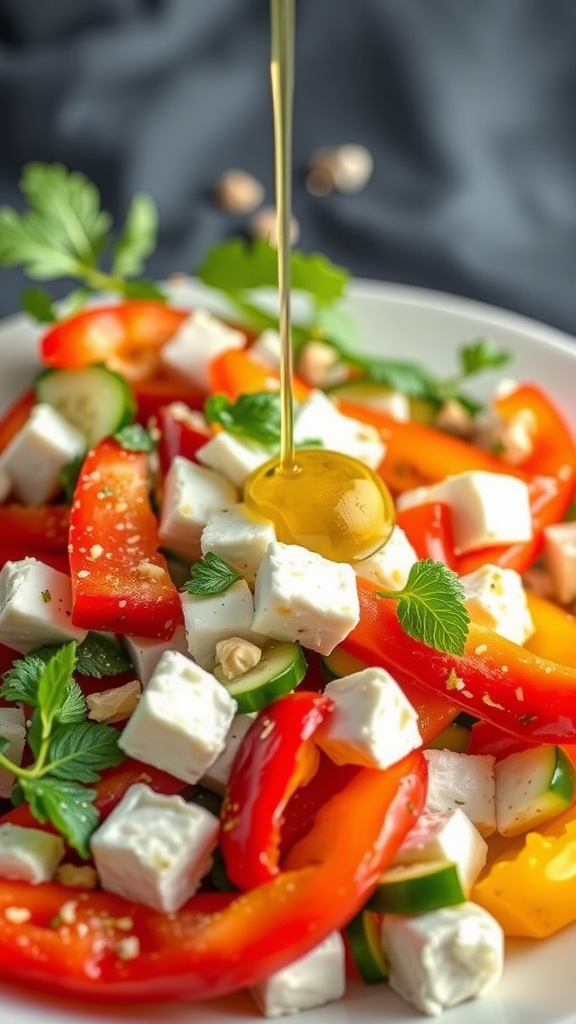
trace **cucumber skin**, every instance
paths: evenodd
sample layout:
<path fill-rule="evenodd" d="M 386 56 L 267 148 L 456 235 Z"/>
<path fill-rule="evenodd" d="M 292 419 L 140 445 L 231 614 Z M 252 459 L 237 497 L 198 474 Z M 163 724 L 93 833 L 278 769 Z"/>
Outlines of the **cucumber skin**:
<path fill-rule="evenodd" d="M 418 914 L 465 902 L 465 896 L 458 875 L 456 864 L 445 864 L 443 870 L 434 869 L 429 875 L 424 874 L 404 880 L 399 876 L 397 881 L 381 881 L 366 905 L 371 911 L 379 913 Z"/>
<path fill-rule="evenodd" d="M 236 680 L 227 680 L 217 664 L 213 674 L 226 688 L 237 703 L 237 713 L 245 713 L 259 711 L 280 697 L 289 693 L 303 680 L 307 670 L 307 663 L 302 650 L 297 644 L 280 643 L 264 649 L 262 661 L 254 668 Z M 283 670 L 257 684 L 250 686 L 251 680 L 261 672 L 267 660 L 277 652 L 279 647 L 293 648 L 293 658 Z"/>
<path fill-rule="evenodd" d="M 389 972 L 388 964 L 379 940 L 379 925 L 375 914 L 368 910 L 361 910 L 348 924 L 345 928 L 345 934 L 348 942 L 350 954 L 358 972 L 366 984 L 377 984 L 387 981 Z"/>

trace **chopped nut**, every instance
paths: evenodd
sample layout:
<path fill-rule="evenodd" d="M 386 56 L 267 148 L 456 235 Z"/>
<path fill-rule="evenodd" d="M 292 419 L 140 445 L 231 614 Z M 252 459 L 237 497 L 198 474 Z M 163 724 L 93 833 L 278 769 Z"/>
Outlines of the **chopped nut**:
<path fill-rule="evenodd" d="M 264 207 L 251 218 L 249 226 L 250 235 L 255 238 L 265 238 L 272 246 L 277 247 L 278 243 L 277 219 L 275 209 L 270 207 Z M 291 244 L 295 244 L 299 236 L 299 224 L 293 216 L 291 222 L 290 240 Z"/>
<path fill-rule="evenodd" d="M 88 695 L 86 701 L 89 711 L 88 718 L 95 721 L 112 723 L 123 721 L 130 717 L 138 702 L 141 691 L 140 683 L 136 680 L 132 680 L 121 686 Z"/>
<path fill-rule="evenodd" d="M 435 426 L 439 429 L 458 437 L 469 438 L 472 434 L 474 427 L 474 421 L 470 414 L 460 402 L 454 399 L 449 399 L 442 404 L 435 421 Z"/>
<path fill-rule="evenodd" d="M 218 204 L 222 209 L 232 213 L 251 213 L 259 207 L 264 199 L 264 187 L 254 176 L 242 170 L 232 169 L 224 173 L 217 184 L 215 191 L 215 197 Z"/>
<path fill-rule="evenodd" d="M 96 888 L 98 880 L 97 873 L 93 867 L 89 865 L 77 865 L 67 862 L 63 862 L 58 868 L 55 874 L 55 881 L 67 887 L 90 890 Z"/>
<path fill-rule="evenodd" d="M 365 146 L 350 143 L 335 147 L 324 147 L 314 152 L 310 160 L 308 177 L 306 182 L 308 190 L 314 195 L 325 195 L 334 189 L 346 193 L 355 193 L 365 187 L 372 174 L 374 164 L 372 156 Z"/>
<path fill-rule="evenodd" d="M 230 681 L 238 678 L 254 667 L 260 662 L 262 655 L 262 650 L 256 645 L 239 637 L 232 637 L 226 640 L 219 641 L 216 645 L 216 659 L 220 663 L 223 675 Z"/>
<path fill-rule="evenodd" d="M 297 364 L 297 374 L 313 388 L 321 388 L 339 382 L 337 370 L 339 362 L 339 355 L 332 346 L 324 342 L 311 340 L 305 343 L 301 348 Z"/>

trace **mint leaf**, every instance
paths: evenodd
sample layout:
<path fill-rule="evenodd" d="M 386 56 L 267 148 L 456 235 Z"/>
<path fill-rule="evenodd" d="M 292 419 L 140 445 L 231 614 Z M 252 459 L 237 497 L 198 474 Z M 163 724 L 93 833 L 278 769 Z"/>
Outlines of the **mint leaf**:
<path fill-rule="evenodd" d="M 464 601 L 464 592 L 457 574 L 441 563 L 428 559 L 417 561 L 411 568 L 406 585 L 401 590 L 379 591 L 379 596 L 396 600 L 398 618 L 405 632 L 414 638 L 439 651 L 459 655 L 463 654 L 470 620 Z"/>
<path fill-rule="evenodd" d="M 72 642 L 57 649 L 45 666 L 38 680 L 37 701 L 42 723 L 42 729 L 43 737 L 47 737 L 60 710 L 65 705 L 69 695 L 76 658 L 76 643 Z"/>
<path fill-rule="evenodd" d="M 203 558 L 191 567 L 189 580 L 184 584 L 184 588 L 189 594 L 201 597 L 210 596 L 222 593 L 229 589 L 233 584 L 243 578 L 242 574 L 232 566 L 212 552 L 208 552 Z"/>
<path fill-rule="evenodd" d="M 47 771 L 51 776 L 79 782 L 94 782 L 100 779 L 99 773 L 106 768 L 116 766 L 124 760 L 125 756 L 118 746 L 119 732 L 108 724 L 83 721 L 71 726 L 60 726 L 54 730 L 49 744 L 47 758 Z"/>
<path fill-rule="evenodd" d="M 161 301 L 166 301 L 167 297 L 166 293 L 151 281 L 143 280 L 131 280 L 122 282 L 119 286 L 119 290 L 124 298 L 129 299 L 151 299 Z"/>
<path fill-rule="evenodd" d="M 51 822 L 67 841 L 83 858 L 88 859 L 90 855 L 89 840 L 99 821 L 99 816 L 93 802 L 96 795 L 95 790 L 88 789 L 76 783 L 46 776 L 40 779 L 20 779 L 19 784 L 32 814 L 40 824 Z"/>
<path fill-rule="evenodd" d="M 133 423 L 123 427 L 114 434 L 115 440 L 125 449 L 130 451 L 151 453 L 155 449 L 156 445 L 149 432 L 141 424 Z"/>
<path fill-rule="evenodd" d="M 34 653 L 13 662 L 12 667 L 3 674 L 3 684 L 0 688 L 0 698 L 10 702 L 16 702 L 20 701 L 32 707 L 38 707 L 38 687 L 40 678 L 46 666 L 46 660 Z"/>
<path fill-rule="evenodd" d="M 76 669 L 82 675 L 94 678 L 102 678 L 108 676 L 115 676 L 132 669 L 132 662 L 124 650 L 114 638 L 105 634 L 90 631 L 77 648 L 77 662 Z"/>
<path fill-rule="evenodd" d="M 66 693 L 63 702 L 57 712 L 55 718 L 60 724 L 65 725 L 81 721 L 86 717 L 87 711 L 87 707 L 85 699 L 81 689 L 75 680 L 71 679 L 66 689 Z"/>
<path fill-rule="evenodd" d="M 256 392 L 242 395 L 233 403 L 225 394 L 216 394 L 209 397 L 204 406 L 204 416 L 209 423 L 217 423 L 226 431 L 245 440 L 257 443 L 263 447 L 276 448 L 280 443 L 281 415 L 281 401 L 279 392 Z"/>
<path fill-rule="evenodd" d="M 491 340 L 482 338 L 460 348 L 459 355 L 463 376 L 468 377 L 487 370 L 501 368 L 510 361 L 510 354 L 495 345 Z"/>
<path fill-rule="evenodd" d="M 125 277 L 133 276 L 142 272 L 145 260 L 155 249 L 158 226 L 158 214 L 154 203 L 148 195 L 139 194 L 133 197 L 128 211 L 122 232 L 115 247 L 112 266 L 112 274 Z"/>
<path fill-rule="evenodd" d="M 29 288 L 24 291 L 21 300 L 21 304 L 24 312 L 40 323 L 51 323 L 56 322 L 57 318 L 51 297 L 49 293 L 41 289 L 33 288 Z"/>

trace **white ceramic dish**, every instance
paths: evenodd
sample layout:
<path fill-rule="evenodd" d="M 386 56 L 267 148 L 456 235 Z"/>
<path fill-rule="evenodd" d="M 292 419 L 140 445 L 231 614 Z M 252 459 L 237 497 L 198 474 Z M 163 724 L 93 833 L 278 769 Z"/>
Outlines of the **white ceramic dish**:
<path fill-rule="evenodd" d="M 372 282 L 356 282 L 351 290 L 350 308 L 360 324 L 366 350 L 416 358 L 446 374 L 455 372 L 455 351 L 463 343 L 485 335 L 512 353 L 514 359 L 507 371 L 513 377 L 534 380 L 548 387 L 567 410 L 573 409 L 576 380 L 576 340 L 545 326 L 491 307 L 442 294 Z M 545 942 L 510 942 L 505 973 L 499 988 L 483 1000 L 458 1006 L 440 1018 L 451 1024 L 576 1024 L 576 973 L 574 969 L 575 926 Z M 4 1024 L 178 1024 L 189 1024 L 193 1021 L 217 1024 L 255 1024 L 262 1021 L 249 997 L 243 994 L 208 1004 L 97 1009 L 93 1006 L 36 997 L 0 984 L 0 1021 Z M 352 988 L 346 1000 L 292 1019 L 308 1024 L 392 1024 L 396 1022 L 421 1022 L 425 1019 L 382 986 Z M 35 366 L 35 332 L 20 318 L 11 318 L 0 327 L 0 407 L 4 407 L 30 380 Z M 186 296 L 197 300 L 200 294 L 194 286 Z"/>

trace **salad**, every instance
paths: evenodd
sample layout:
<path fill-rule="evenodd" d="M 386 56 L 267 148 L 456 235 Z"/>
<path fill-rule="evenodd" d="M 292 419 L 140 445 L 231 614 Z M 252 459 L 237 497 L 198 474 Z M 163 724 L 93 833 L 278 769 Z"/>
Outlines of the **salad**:
<path fill-rule="evenodd" d="M 379 552 L 354 564 L 325 557 L 317 543 L 285 543 L 280 522 L 255 521 L 241 502 L 245 479 L 277 450 L 279 435 L 277 345 L 272 312 L 251 291 L 270 281 L 273 252 L 232 242 L 209 254 L 200 276 L 226 293 L 235 311 L 224 317 L 184 308 L 116 268 L 107 280 L 92 265 L 91 288 L 111 287 L 119 296 L 52 321 L 40 334 L 38 372 L 0 421 L 0 482 L 2 497 L 0 783 L 6 804 L 0 823 L 0 972 L 22 984 L 102 1002 L 201 999 L 248 987 L 266 1015 L 288 1014 L 344 996 L 347 975 L 392 988 L 430 1015 L 496 987 L 502 971 L 504 935 L 545 938 L 574 920 L 573 879 L 567 867 L 574 841 L 576 678 L 571 607 L 576 595 L 570 515 L 576 469 L 574 438 L 550 396 L 535 383 L 500 382 L 486 408 L 468 395 L 467 377 L 504 367 L 507 355 L 485 340 L 462 345 L 459 371 L 447 381 L 407 361 L 361 357 L 337 308 L 347 276 L 322 259 L 296 254 L 297 284 L 314 300 L 297 325 L 296 440 L 303 448 L 338 448 L 378 470 L 395 500 L 390 539 Z M 33 231 L 14 233 L 12 256 L 31 266 Z M 27 303 L 54 316 L 38 294 Z"/>

